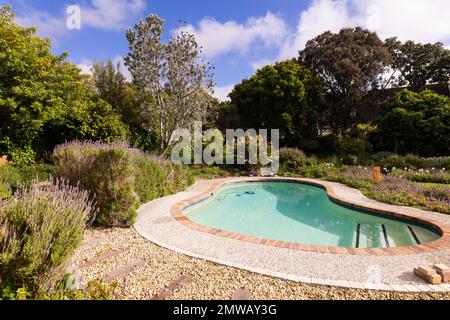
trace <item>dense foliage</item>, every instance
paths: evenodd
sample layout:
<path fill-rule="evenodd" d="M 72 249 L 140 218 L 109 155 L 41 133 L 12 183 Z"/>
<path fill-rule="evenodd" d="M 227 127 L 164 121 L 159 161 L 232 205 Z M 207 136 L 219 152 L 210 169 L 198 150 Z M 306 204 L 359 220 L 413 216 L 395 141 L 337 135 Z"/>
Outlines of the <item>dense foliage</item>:
<path fill-rule="evenodd" d="M 231 103 L 240 119 L 243 129 L 253 128 L 268 129 L 276 128 L 280 130 L 280 145 L 297 146 L 299 141 L 305 144 L 314 143 L 318 133 L 318 119 L 321 106 L 321 88 L 320 81 L 306 68 L 291 60 L 277 63 L 273 66 L 267 66 L 257 71 L 255 75 L 235 86 L 234 90 L 230 93 Z"/>
<path fill-rule="evenodd" d="M 403 86 L 407 85 L 414 89 L 421 89 L 426 85 L 432 83 L 446 83 L 450 77 L 450 50 L 446 49 L 442 43 L 430 44 L 423 44 L 410 41 L 403 43 L 396 38 L 389 38 L 384 42 L 393 59 L 391 67 L 391 75 L 388 84 L 393 84 L 397 86 Z"/>
<path fill-rule="evenodd" d="M 38 164 L 34 165 L 12 164 L 8 164 L 6 165 L 0 166 L 0 199 L 10 197 L 17 190 L 22 187 L 30 186 L 33 181 L 43 181 L 49 179 L 54 172 L 53 166 L 49 165 L 44 165 Z"/>
<path fill-rule="evenodd" d="M 1 12 L 0 17 L 0 153 L 7 153 L 14 161 L 33 162 L 36 154 L 41 155 L 51 150 L 56 144 L 76 138 L 84 138 L 111 141 L 126 135 L 125 128 L 119 117 L 106 102 L 93 96 L 84 86 L 83 79 L 76 65 L 66 62 L 67 53 L 56 57 L 50 52 L 51 46 L 49 39 L 43 39 L 35 35 L 35 28 L 25 28 L 14 23 L 14 18 L 8 7 L 0 7 Z"/>
<path fill-rule="evenodd" d="M 450 155 L 450 99 L 427 90 L 419 93 L 415 93 L 407 90 L 403 90 L 383 103 L 384 114 L 378 124 L 377 140 L 379 144 L 378 148 L 399 153 L 412 153 L 425 156 L 442 155 Z"/>
<path fill-rule="evenodd" d="M 375 33 L 359 28 L 353 29 L 343 29 L 337 34 L 326 32 L 307 42 L 305 49 L 299 53 L 298 61 L 316 72 L 322 80 L 327 97 L 327 109 L 325 110 L 326 124 L 338 133 L 355 126 L 358 122 L 360 115 L 360 109 L 362 100 L 368 92 L 377 88 L 381 80 L 380 75 L 384 72 L 390 61 L 390 56 L 384 44 Z"/>
<path fill-rule="evenodd" d="M 131 146 L 146 151 L 156 150 L 160 147 L 159 135 L 154 124 L 154 120 L 143 107 L 151 108 L 154 104 L 148 96 L 144 94 L 133 84 L 127 82 L 125 77 L 122 73 L 119 64 L 115 66 L 111 60 L 105 63 L 99 62 L 94 62 L 92 69 L 92 78 L 96 94 L 111 105 L 116 113 L 119 114 L 122 120 L 128 126 L 128 139 Z"/>
<path fill-rule="evenodd" d="M 139 203 L 139 199 L 134 189 L 134 183 L 135 183 L 131 161 L 131 156 L 126 147 L 119 143 L 110 145 L 98 143 L 84 142 L 74 142 L 58 146 L 54 151 L 53 156 L 57 175 L 66 179 L 73 185 L 78 185 L 83 189 L 89 191 L 91 195 L 98 205 L 99 209 L 95 222 L 97 225 L 110 227 L 114 226 L 123 227 L 131 226 L 137 214 L 137 210 Z"/>

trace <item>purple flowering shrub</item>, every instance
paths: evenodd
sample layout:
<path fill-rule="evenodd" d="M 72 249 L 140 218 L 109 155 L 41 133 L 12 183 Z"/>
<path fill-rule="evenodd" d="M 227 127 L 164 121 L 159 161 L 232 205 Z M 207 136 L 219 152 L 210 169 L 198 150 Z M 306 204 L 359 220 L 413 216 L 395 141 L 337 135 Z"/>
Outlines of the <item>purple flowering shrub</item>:
<path fill-rule="evenodd" d="M 49 181 L 33 184 L 29 187 L 24 187 L 15 192 L 13 196 L 0 203 L 0 289 L 9 289 L 26 288 L 27 292 L 49 291 L 60 283 L 64 278 L 66 262 L 83 239 L 83 234 L 86 227 L 95 217 L 96 211 L 94 202 L 90 200 L 88 192 L 69 185 L 65 181 L 56 179 L 53 183 Z"/>
<path fill-rule="evenodd" d="M 170 161 L 146 154 L 136 149 L 131 149 L 127 142 L 118 142 L 109 144 L 89 141 L 75 141 L 56 147 L 53 154 L 57 175 L 66 178 L 74 185 L 79 184 L 81 188 L 89 191 L 99 207 L 99 212 L 95 221 L 96 225 L 107 227 L 130 227 L 134 222 L 139 204 L 183 190 L 193 182 L 191 175 L 184 167 L 175 165 Z"/>
<path fill-rule="evenodd" d="M 132 225 L 137 214 L 137 209 L 139 205 L 139 198 L 134 188 L 135 180 L 131 159 L 131 150 L 125 142 L 120 142 L 109 144 L 87 141 L 74 141 L 56 147 L 53 153 L 53 157 L 56 168 L 56 174 L 60 177 L 67 179 L 72 185 L 78 185 L 83 189 L 88 191 L 97 204 L 99 209 L 95 222 L 96 225 L 107 227 L 127 227 Z"/>

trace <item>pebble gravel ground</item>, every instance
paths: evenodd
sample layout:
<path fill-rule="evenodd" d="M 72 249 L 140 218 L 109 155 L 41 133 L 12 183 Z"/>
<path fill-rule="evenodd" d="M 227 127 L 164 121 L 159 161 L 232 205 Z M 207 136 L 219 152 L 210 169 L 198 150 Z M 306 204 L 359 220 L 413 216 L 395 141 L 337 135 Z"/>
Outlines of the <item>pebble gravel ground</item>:
<path fill-rule="evenodd" d="M 243 288 L 249 291 L 252 299 L 271 300 L 319 300 L 402 299 L 441 299 L 450 300 L 450 293 L 401 293 L 306 285 L 254 273 L 216 264 L 211 262 L 191 257 L 160 247 L 141 237 L 135 230 L 131 229 L 91 229 L 86 231 L 85 242 L 91 241 L 92 245 L 83 245 L 78 248 L 72 260 L 75 265 L 113 250 L 119 250 L 124 251 L 119 255 L 96 263 L 80 270 L 83 283 L 95 279 L 100 279 L 116 268 L 127 264 L 138 259 L 144 260 L 144 264 L 129 273 L 114 280 L 118 286 L 117 291 L 119 299 L 145 300 L 150 298 L 182 275 L 190 275 L 193 279 L 184 283 L 166 299 L 185 300 L 217 300 L 222 299 L 229 300 L 237 289 Z"/>

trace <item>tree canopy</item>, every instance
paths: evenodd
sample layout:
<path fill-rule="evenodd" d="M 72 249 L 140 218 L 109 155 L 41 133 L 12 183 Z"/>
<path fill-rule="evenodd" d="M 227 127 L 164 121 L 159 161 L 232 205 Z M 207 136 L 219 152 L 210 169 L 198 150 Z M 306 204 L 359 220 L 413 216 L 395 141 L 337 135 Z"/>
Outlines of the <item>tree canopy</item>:
<path fill-rule="evenodd" d="M 159 129 L 161 145 L 161 153 L 165 152 L 171 144 L 173 132 L 178 128 L 189 127 L 197 120 L 201 120 L 206 117 L 212 101 L 210 95 L 213 85 L 213 81 L 209 64 L 202 63 L 200 56 L 200 50 L 193 35 L 183 32 L 171 36 L 168 42 L 164 43 L 162 38 L 164 33 L 164 20 L 152 13 L 146 19 L 141 21 L 127 31 L 127 36 L 130 51 L 125 61 L 132 74 L 134 83 L 156 103 L 147 107 L 147 112 L 153 114 L 156 119 Z"/>
<path fill-rule="evenodd" d="M 379 87 L 381 76 L 390 62 L 390 55 L 383 43 L 376 34 L 358 27 L 342 29 L 339 33 L 326 32 L 307 42 L 305 50 L 299 52 L 298 62 L 308 67 L 319 75 L 328 98 L 327 121 L 334 131 L 339 132 L 354 127 L 358 122 L 358 108 L 363 97 L 370 91 Z"/>
<path fill-rule="evenodd" d="M 125 136 L 126 130 L 118 115 L 114 113 L 110 105 L 104 101 L 97 98 L 86 89 L 79 69 L 76 65 L 66 62 L 67 53 L 56 57 L 50 52 L 51 44 L 49 39 L 43 39 L 35 35 L 36 28 L 21 27 L 14 22 L 14 16 L 11 12 L 9 7 L 0 7 L 0 152 L 10 154 L 16 153 L 21 150 L 41 154 L 52 149 L 55 144 L 76 138 L 101 140 L 110 141 Z"/>
<path fill-rule="evenodd" d="M 296 61 L 288 60 L 264 67 L 256 72 L 252 77 L 235 86 L 234 90 L 230 94 L 231 104 L 235 107 L 245 129 L 251 128 L 260 129 L 280 129 L 280 143 L 284 145 L 295 146 L 315 140 L 318 134 L 318 116 L 321 105 L 321 91 L 320 80 L 316 77 L 306 68 L 299 65 Z"/>
<path fill-rule="evenodd" d="M 426 84 L 445 83 L 450 79 L 450 50 L 446 49 L 442 43 L 428 44 L 415 43 L 414 41 L 408 41 L 403 43 L 396 38 L 389 38 L 384 42 L 389 51 L 393 59 L 392 66 L 392 75 L 389 84 L 396 86 L 403 86 L 407 85 L 413 89 L 422 89 Z"/>
<path fill-rule="evenodd" d="M 418 93 L 407 90 L 403 90 L 383 103 L 384 114 L 378 123 L 377 141 L 380 149 L 402 153 L 412 153 L 425 156 L 444 155 L 450 154 L 450 99 L 427 90 Z"/>

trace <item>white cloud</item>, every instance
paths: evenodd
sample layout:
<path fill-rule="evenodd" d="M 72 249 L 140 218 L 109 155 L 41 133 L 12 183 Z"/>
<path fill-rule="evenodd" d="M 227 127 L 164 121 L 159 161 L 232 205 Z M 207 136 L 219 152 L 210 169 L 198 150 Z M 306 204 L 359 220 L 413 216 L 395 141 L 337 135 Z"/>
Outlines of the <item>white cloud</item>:
<path fill-rule="evenodd" d="M 120 30 L 124 28 L 129 18 L 141 14 L 146 7 L 146 4 L 144 0 L 92 0 L 90 6 L 81 6 L 81 17 L 82 27 L 86 26 L 108 30 Z"/>
<path fill-rule="evenodd" d="M 40 35 L 50 37 L 53 39 L 58 38 L 63 35 L 67 34 L 69 30 L 66 27 L 65 17 L 56 17 L 45 11 L 41 11 L 31 8 L 27 8 L 16 16 L 15 20 L 19 25 L 26 26 L 37 26 L 38 28 L 37 33 Z"/>
<path fill-rule="evenodd" d="M 145 0 L 92 0 L 86 5 L 80 6 L 81 22 L 81 28 L 91 27 L 109 31 L 116 31 L 121 30 L 133 22 L 131 19 L 139 15 L 145 10 L 146 6 Z M 32 7 L 22 4 L 16 18 L 17 23 L 24 26 L 37 26 L 39 35 L 50 37 L 54 40 L 70 32 L 66 25 L 66 21 L 68 17 L 64 9 L 60 16 L 53 15 L 46 11 L 41 11 L 37 10 Z"/>
<path fill-rule="evenodd" d="M 450 40 L 450 20 L 449 16 L 450 8 L 450 1 L 446 0 L 394 0 L 352 0 L 352 3 L 356 9 L 358 16 L 365 17 L 366 25 L 371 16 L 378 20 L 378 25 L 373 29 L 379 33 L 381 37 L 385 38 L 387 37 L 398 36 L 400 40 L 413 40 L 426 43 Z M 368 8 L 372 8 L 372 12 L 368 12 Z"/>
<path fill-rule="evenodd" d="M 229 52 L 236 51 L 242 54 L 248 52 L 251 46 L 257 41 L 261 41 L 264 46 L 279 44 L 285 36 L 287 31 L 287 27 L 283 19 L 269 11 L 264 17 L 253 17 L 248 19 L 245 24 L 239 24 L 234 21 L 229 21 L 222 23 L 212 18 L 205 18 L 199 22 L 198 26 L 188 25 L 177 30 L 178 31 L 186 31 L 195 36 L 197 41 L 203 48 L 203 55 L 209 58 L 217 56 Z"/>
<path fill-rule="evenodd" d="M 214 97 L 215 97 L 221 101 L 228 101 L 230 100 L 228 96 L 229 93 L 231 93 L 235 86 L 234 84 L 232 85 L 220 86 L 216 86 L 214 92 Z"/>
<path fill-rule="evenodd" d="M 307 41 L 326 31 L 338 32 L 341 28 L 360 26 L 377 32 L 382 39 L 397 36 L 401 41 L 411 40 L 428 43 L 439 42 L 450 43 L 450 20 L 448 14 L 450 10 L 450 1 L 446 0 L 354 0 L 314 0 L 309 8 L 301 12 L 296 31 L 289 36 L 280 50 L 279 59 L 285 59 L 295 57 L 305 46 Z"/>
<path fill-rule="evenodd" d="M 306 10 L 300 13 L 300 16 L 296 32 L 290 36 L 280 50 L 280 59 L 286 59 L 298 56 L 298 51 L 304 49 L 307 41 L 326 31 L 338 32 L 343 27 L 353 25 L 354 21 L 350 18 L 346 0 L 340 0 L 336 1 L 328 0 L 314 0 L 311 6 Z"/>
<path fill-rule="evenodd" d="M 93 64 L 92 60 L 86 59 L 81 59 L 81 61 L 77 64 L 80 69 L 81 69 L 81 73 L 84 74 L 92 75 L 92 70 L 91 72 L 92 64 Z"/>

